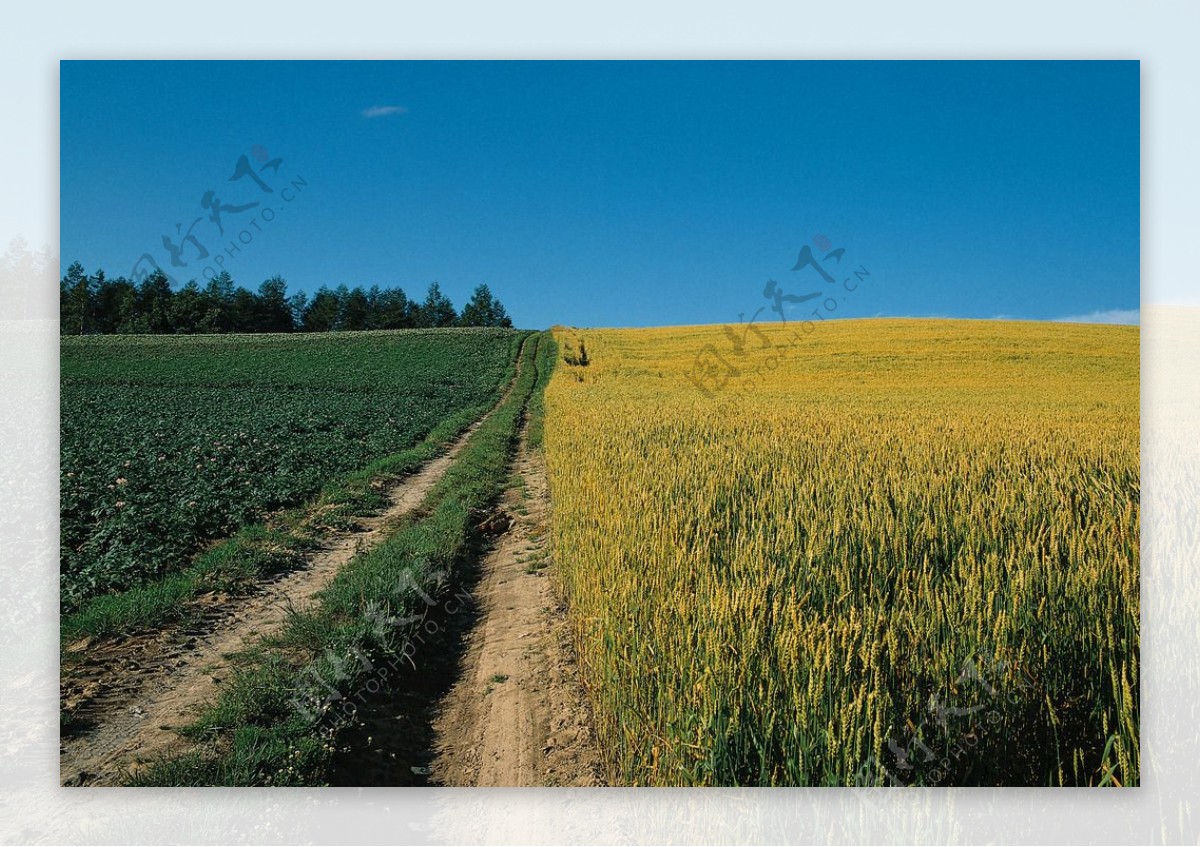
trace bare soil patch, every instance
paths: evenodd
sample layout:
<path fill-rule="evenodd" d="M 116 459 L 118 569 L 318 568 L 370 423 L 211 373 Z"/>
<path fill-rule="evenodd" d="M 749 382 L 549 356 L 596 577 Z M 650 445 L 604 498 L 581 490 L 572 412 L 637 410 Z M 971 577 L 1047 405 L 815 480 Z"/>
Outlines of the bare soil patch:
<path fill-rule="evenodd" d="M 510 484 L 493 525 L 507 527 L 481 561 L 476 590 L 477 621 L 467 635 L 458 679 L 435 709 L 432 725 L 433 744 L 428 783 L 452 786 L 591 786 L 604 784 L 601 760 L 594 736 L 590 710 L 579 678 L 564 607 L 551 578 L 550 509 L 544 460 L 541 451 L 529 449 L 523 432 Z"/>

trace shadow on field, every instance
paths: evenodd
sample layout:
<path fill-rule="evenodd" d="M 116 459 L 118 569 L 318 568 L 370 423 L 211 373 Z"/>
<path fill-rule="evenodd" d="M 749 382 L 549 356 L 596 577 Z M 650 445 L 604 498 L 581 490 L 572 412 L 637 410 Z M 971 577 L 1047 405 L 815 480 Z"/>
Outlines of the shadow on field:
<path fill-rule="evenodd" d="M 433 755 L 433 724 L 438 706 L 461 675 L 469 636 L 481 617 L 475 594 L 481 575 L 481 562 L 493 543 L 475 531 L 468 552 L 455 569 L 456 578 L 448 595 L 427 614 L 421 640 L 415 642 L 411 664 L 406 662 L 390 683 L 373 694 L 367 693 L 354 699 L 357 706 L 354 720 L 339 734 L 338 749 L 330 764 L 327 776 L 330 786 L 353 787 L 412 787 L 440 785 L 428 775 Z"/>

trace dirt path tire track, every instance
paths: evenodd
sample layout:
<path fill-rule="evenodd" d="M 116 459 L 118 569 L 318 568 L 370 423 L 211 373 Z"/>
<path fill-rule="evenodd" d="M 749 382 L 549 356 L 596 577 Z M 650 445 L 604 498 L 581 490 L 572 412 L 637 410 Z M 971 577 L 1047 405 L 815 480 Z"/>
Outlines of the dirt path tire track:
<path fill-rule="evenodd" d="M 60 778 L 64 785 L 116 785 L 144 765 L 187 750 L 191 745 L 176 732 L 218 696 L 230 672 L 228 656 L 249 648 L 266 635 L 280 631 L 291 609 L 302 610 L 312 605 L 315 595 L 359 552 L 371 548 L 387 537 L 389 526 L 416 510 L 454 461 L 472 435 L 512 392 L 515 377 L 489 412 L 479 418 L 443 452 L 387 491 L 388 505 L 378 514 L 357 518 L 355 529 L 328 537 L 302 566 L 265 585 L 261 592 L 224 603 L 191 630 L 169 629 L 135 638 L 113 640 L 83 658 L 81 668 L 64 677 L 62 685 L 92 689 L 92 699 L 82 717 L 87 728 L 60 740 Z"/>
<path fill-rule="evenodd" d="M 468 636 L 459 679 L 436 708 L 433 724 L 434 748 L 428 784 L 451 786 L 594 786 L 604 784 L 602 762 L 594 734 L 590 709 L 578 675 L 565 608 L 550 577 L 549 545 L 550 507 L 543 453 L 527 445 L 527 423 L 522 432 L 512 471 L 523 485 L 510 485 L 500 507 L 514 519 L 511 527 L 484 557 L 475 595 L 480 617 Z"/>

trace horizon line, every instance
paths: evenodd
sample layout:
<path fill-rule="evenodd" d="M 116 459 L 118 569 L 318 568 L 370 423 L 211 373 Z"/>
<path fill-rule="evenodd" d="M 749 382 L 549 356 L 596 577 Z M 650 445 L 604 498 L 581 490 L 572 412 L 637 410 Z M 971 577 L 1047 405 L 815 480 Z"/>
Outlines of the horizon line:
<path fill-rule="evenodd" d="M 1084 316 L 1074 316 L 1050 318 L 1029 318 L 1002 316 L 988 317 L 963 317 L 940 315 L 919 316 L 911 315 L 878 315 L 821 319 L 820 323 L 829 323 L 863 321 L 929 321 L 999 323 L 1026 323 L 1124 327 L 1140 328 L 1140 308 L 1138 322 L 1089 321 L 1072 319 Z M 633 326 L 553 324 L 548 330 L 559 328 L 565 329 L 599 331 L 605 330 L 670 329 L 704 328 L 743 325 L 736 322 L 661 324 Z M 758 327 L 809 323 L 806 321 L 783 321 L 759 322 L 751 325 Z M 1200 306 L 1191 306 L 1171 304 L 1152 304 L 1156 308 L 1200 308 Z"/>

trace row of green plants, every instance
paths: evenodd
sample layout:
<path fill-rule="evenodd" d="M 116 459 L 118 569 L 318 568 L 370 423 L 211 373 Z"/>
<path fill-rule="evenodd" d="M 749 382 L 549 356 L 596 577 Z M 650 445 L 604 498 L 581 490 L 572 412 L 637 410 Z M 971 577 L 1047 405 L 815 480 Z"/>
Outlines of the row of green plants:
<path fill-rule="evenodd" d="M 320 494 L 328 485 L 384 456 L 397 457 L 384 465 L 403 472 L 495 403 L 524 333 L 480 329 L 376 333 L 336 337 L 80 338 L 63 340 L 61 402 L 61 594 L 63 611 L 70 617 L 98 599 L 104 609 L 115 602 L 107 597 L 171 578 L 177 585 L 189 569 L 211 570 L 211 562 L 194 560 L 207 543 L 236 535 Z"/>

